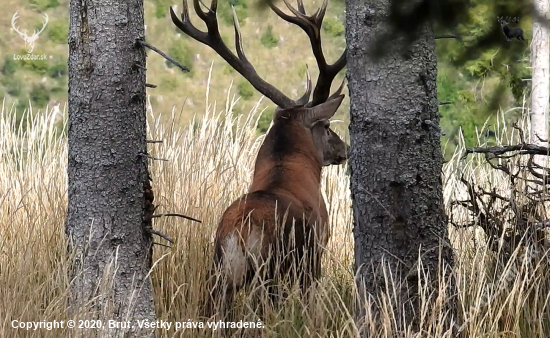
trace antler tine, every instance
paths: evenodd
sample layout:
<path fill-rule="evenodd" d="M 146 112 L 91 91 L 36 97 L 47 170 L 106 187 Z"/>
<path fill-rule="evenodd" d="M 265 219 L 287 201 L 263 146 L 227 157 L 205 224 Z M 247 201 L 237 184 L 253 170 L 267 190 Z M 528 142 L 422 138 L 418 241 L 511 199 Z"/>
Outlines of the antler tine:
<path fill-rule="evenodd" d="M 328 6 L 328 0 L 324 0 L 322 5 L 316 12 L 313 16 L 315 19 L 319 27 L 321 27 L 322 23 L 323 20 L 326 13 L 326 10 Z"/>
<path fill-rule="evenodd" d="M 299 12 L 304 15 L 306 14 L 305 12 L 305 8 L 303 4 L 303 1 L 301 0 L 297 0 L 297 7 Z"/>
<path fill-rule="evenodd" d="M 311 94 L 312 86 L 311 79 L 309 71 L 307 64 L 306 65 L 306 75 L 307 77 L 306 90 L 303 96 L 296 101 L 297 105 L 301 106 L 305 106 L 308 102 Z"/>
<path fill-rule="evenodd" d="M 242 60 L 250 67 L 254 70 L 254 68 L 245 55 L 242 43 L 242 35 L 240 30 L 240 26 L 238 22 L 238 18 L 235 10 L 233 6 L 231 6 L 232 10 L 232 14 L 234 23 L 235 37 L 235 43 L 238 57 Z"/>
<path fill-rule="evenodd" d="M 193 3 L 194 9 L 196 13 L 199 17 L 202 20 L 206 22 L 208 19 L 208 12 L 204 12 L 201 7 L 200 4 L 200 0 L 193 0 Z M 183 0 L 185 1 L 187 0 Z"/>
<path fill-rule="evenodd" d="M 196 28 L 191 22 L 189 14 L 189 10 L 187 0 L 182 0 L 182 7 L 181 20 L 177 17 L 171 6 L 170 8 L 170 12 L 172 20 L 177 27 L 187 35 L 204 44 L 209 45 L 208 38 L 208 34 Z"/>
<path fill-rule="evenodd" d="M 294 8 L 287 0 L 283 0 L 286 6 L 294 16 L 288 15 L 274 5 L 273 0 L 269 0 L 269 6 L 276 14 L 284 20 L 300 27 L 308 35 L 312 49 L 314 55 L 319 69 L 319 76 L 313 92 L 313 98 L 311 102 L 306 105 L 310 106 L 314 106 L 324 102 L 328 99 L 332 82 L 337 74 L 346 66 L 346 50 L 334 64 L 328 65 L 322 50 L 321 37 L 321 25 L 328 5 L 328 1 L 324 0 L 322 6 L 318 9 L 314 15 L 306 16 L 305 11 L 301 12 L 300 7 L 301 0 L 297 0 L 299 9 Z"/>
<path fill-rule="evenodd" d="M 305 9 L 303 6 L 303 2 L 302 5 L 303 13 L 300 12 L 300 10 L 294 8 L 287 0 L 283 0 L 284 3 L 291 12 L 295 15 L 300 18 L 304 18 L 307 17 L 305 13 Z M 299 2 L 298 5 L 299 6 L 300 6 Z"/>
<path fill-rule="evenodd" d="M 344 77 L 342 81 L 342 82 L 337 90 L 331 95 L 330 94 L 329 98 L 326 100 L 329 101 L 336 98 L 336 97 L 340 96 L 343 90 L 345 83 L 346 78 Z"/>
<path fill-rule="evenodd" d="M 208 11 L 203 11 L 200 5 L 200 0 L 193 0 L 194 8 L 198 15 L 205 23 L 207 28 L 206 32 L 197 29 L 190 21 L 188 6 L 186 0 L 183 0 L 183 7 L 180 20 L 176 15 L 170 6 L 170 12 L 172 20 L 177 27 L 187 35 L 196 40 L 210 47 L 251 84 L 254 88 L 267 97 L 277 105 L 282 108 L 290 108 L 296 106 L 296 102 L 285 95 L 272 85 L 263 80 L 257 73 L 252 64 L 249 62 L 244 53 L 241 35 L 237 17 L 233 8 L 233 13 L 237 54 L 236 56 L 225 44 L 222 39 L 220 34 L 216 15 L 217 5 L 217 0 L 213 0 Z"/>
<path fill-rule="evenodd" d="M 212 0 L 210 10 L 211 12 L 215 13 L 217 12 L 217 8 L 218 0 Z"/>

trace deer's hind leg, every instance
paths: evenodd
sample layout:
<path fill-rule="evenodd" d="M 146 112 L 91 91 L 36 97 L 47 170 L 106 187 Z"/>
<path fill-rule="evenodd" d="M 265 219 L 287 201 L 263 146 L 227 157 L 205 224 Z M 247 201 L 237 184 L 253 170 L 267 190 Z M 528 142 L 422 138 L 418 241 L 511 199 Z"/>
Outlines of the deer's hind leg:
<path fill-rule="evenodd" d="M 214 309 L 218 306 L 220 318 L 224 319 L 230 313 L 236 293 L 246 284 L 249 273 L 249 266 L 246 253 L 242 245 L 242 239 L 238 231 L 234 230 L 217 243 L 214 260 L 215 270 L 215 276 L 211 277 L 210 293 L 212 298 L 211 303 Z"/>

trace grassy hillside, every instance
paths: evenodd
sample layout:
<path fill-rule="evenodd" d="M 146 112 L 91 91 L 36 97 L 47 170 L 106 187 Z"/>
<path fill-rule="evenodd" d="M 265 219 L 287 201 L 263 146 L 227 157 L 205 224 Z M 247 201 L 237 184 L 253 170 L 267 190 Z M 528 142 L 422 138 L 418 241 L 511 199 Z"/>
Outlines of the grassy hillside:
<path fill-rule="evenodd" d="M 68 0 L 27 0 L 23 3 L 12 0 L 0 0 L 0 4 L 11 10 L 0 18 L 0 66 L 3 75 L 0 85 L 0 97 L 6 97 L 8 105 L 15 104 L 20 112 L 28 106 L 29 98 L 35 108 L 43 109 L 54 100 L 65 103 L 67 99 L 67 72 L 66 61 L 68 50 L 66 43 L 68 28 Z M 210 100 L 218 103 L 221 109 L 228 97 L 239 96 L 241 103 L 235 113 L 248 112 L 260 97 L 259 93 L 209 48 L 183 35 L 172 23 L 168 10 L 170 5 L 177 5 L 181 10 L 181 3 L 176 1 L 154 0 L 145 2 L 146 38 L 148 42 L 166 52 L 191 69 L 191 73 L 185 73 L 166 64 L 163 58 L 148 50 L 147 70 L 147 81 L 159 87 L 147 90 L 154 111 L 168 114 L 174 106 L 177 113 L 182 113 L 184 122 L 197 113 L 204 112 L 206 108 L 205 91 L 211 66 Z M 306 34 L 295 26 L 285 22 L 270 11 L 258 11 L 253 0 L 236 0 L 231 2 L 238 13 L 243 35 L 245 52 L 261 76 L 291 97 L 300 97 L 305 87 L 305 65 L 309 66 L 314 80 L 317 75 L 316 65 Z M 325 55 L 329 61 L 334 61 L 345 49 L 343 17 L 343 1 L 332 1 L 329 6 L 322 31 Z M 50 19 L 48 25 L 37 41 L 33 54 L 47 54 L 47 61 L 13 61 L 13 54 L 24 54 L 24 42 L 11 27 L 11 17 L 19 9 L 20 18 L 17 23 L 21 28 L 30 30 L 41 25 L 42 13 L 47 13 Z M 229 3 L 220 1 L 219 16 L 222 36 L 229 46 L 234 47 L 234 38 Z M 318 0 L 305 0 L 306 10 L 313 12 L 322 2 Z M 267 100 L 262 104 L 268 116 L 273 110 L 273 105 Z M 338 118 L 343 118 L 349 104 L 347 98 Z M 343 71 L 334 82 L 335 89 L 343 78 Z M 202 23 L 192 12 L 192 18 L 200 28 Z M 268 120 L 267 116 L 262 120 L 265 129 Z M 227 92 L 232 82 L 232 91 Z"/>
<path fill-rule="evenodd" d="M 529 76 L 528 64 L 516 60 L 528 58 L 528 44 L 515 41 L 506 42 L 503 34 L 494 39 L 498 43 L 477 55 L 472 54 L 465 62 L 459 52 L 474 44 L 496 25 L 494 3 L 490 0 L 475 0 L 471 9 L 471 21 L 460 24 L 457 29 L 463 40 L 436 40 L 438 63 L 438 97 L 440 101 L 452 101 L 453 105 L 440 106 L 442 130 L 447 134 L 442 138 L 443 144 L 448 144 L 445 154 L 448 159 L 463 137 L 468 147 L 478 142 L 477 130 L 488 120 L 494 126 L 496 113 L 500 108 L 505 111 L 514 106 L 521 105 L 522 96 L 528 92 L 531 83 L 520 79 Z M 168 116 L 173 113 L 180 118 L 178 123 L 185 122 L 196 114 L 200 124 L 201 116 L 207 109 L 205 92 L 210 77 L 208 94 L 210 102 L 217 104 L 216 111 L 220 111 L 227 103 L 239 99 L 233 114 L 247 114 L 262 96 L 246 81 L 209 48 L 182 34 L 172 23 L 168 13 L 169 6 L 182 6 L 174 0 L 153 0 L 145 2 L 146 39 L 151 44 L 163 50 L 191 69 L 191 73 L 183 73 L 152 51 L 148 51 L 147 82 L 159 87 L 147 89 L 152 111 Z M 20 117 L 30 101 L 34 108 L 43 110 L 46 106 L 61 103 L 62 107 L 67 102 L 67 60 L 68 0 L 0 0 L 9 11 L 0 18 L 0 98 L 5 97 L 7 106 L 15 106 Z M 259 11 L 255 0 L 220 1 L 218 13 L 222 35 L 229 46 L 234 48 L 234 35 L 229 3 L 234 5 L 240 20 L 246 53 L 260 75 L 288 95 L 297 98 L 303 93 L 305 82 L 305 68 L 308 64 L 314 80 L 317 75 L 316 64 L 305 33 L 295 26 L 285 22 L 269 10 Z M 344 5 L 342 0 L 330 1 L 322 32 L 324 51 L 329 61 L 335 61 L 345 48 L 344 31 Z M 48 13 L 50 21 L 37 42 L 34 53 L 47 55 L 46 61 L 13 61 L 13 54 L 24 54 L 24 42 L 11 27 L 11 18 L 17 9 L 20 15 L 18 22 L 21 28 L 30 30 L 40 27 L 43 13 Z M 333 125 L 339 132 L 346 135 L 350 99 L 346 98 L 335 118 L 345 122 Z M 263 100 L 259 109 L 265 111 L 259 122 L 259 131 L 265 131 L 269 123 L 274 107 L 269 100 Z M 306 8 L 310 14 L 320 6 L 322 0 L 304 0 Z M 529 17 L 520 21 L 527 38 L 531 37 Z M 498 102 L 492 99 L 492 94 L 502 84 L 503 94 Z M 204 29 L 202 22 L 192 13 L 193 23 Z M 510 121 L 522 117 L 518 112 L 506 116 Z M 344 75 L 342 71 L 335 81 L 333 88 L 339 85 Z"/>

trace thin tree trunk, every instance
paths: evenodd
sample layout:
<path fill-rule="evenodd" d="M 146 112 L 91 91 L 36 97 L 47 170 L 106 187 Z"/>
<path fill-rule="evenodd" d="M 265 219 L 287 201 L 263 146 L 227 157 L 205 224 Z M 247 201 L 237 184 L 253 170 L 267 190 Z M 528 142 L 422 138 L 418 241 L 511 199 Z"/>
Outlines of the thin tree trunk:
<path fill-rule="evenodd" d="M 386 31 L 390 0 L 346 0 L 346 35 L 348 47 L 347 77 L 349 85 L 351 107 L 350 126 L 351 151 L 349 161 L 351 172 L 351 188 L 354 214 L 355 264 L 358 276 L 357 283 L 360 291 L 357 318 L 360 326 L 365 319 L 365 304 L 370 295 L 371 301 L 387 292 L 379 266 L 384 262 L 391 272 L 397 292 L 394 316 L 399 326 L 403 321 L 415 331 L 419 330 L 418 257 L 422 255 L 422 270 L 432 279 L 436 292 L 440 251 L 443 265 L 452 266 L 452 250 L 448 245 L 447 224 L 442 202 L 442 158 L 436 85 L 437 63 L 434 50 L 435 40 L 428 22 L 417 40 L 413 42 L 408 51 L 403 51 L 404 40 L 392 40 L 390 50 L 377 62 L 370 53 L 372 42 Z M 455 316 L 454 305 L 449 303 L 446 309 L 431 307 L 431 311 L 449 311 L 450 316 Z M 363 329 L 362 337 L 369 337 L 368 329 Z"/>
<path fill-rule="evenodd" d="M 549 104 L 550 98 L 549 94 L 550 86 L 549 58 L 550 48 L 550 38 L 548 24 L 549 0 L 533 0 L 534 4 L 533 27 L 533 38 L 531 44 L 532 78 L 531 109 L 530 124 L 531 122 L 531 142 L 540 145 L 544 145 L 542 140 L 548 140 L 548 124 Z"/>
<path fill-rule="evenodd" d="M 86 336 L 121 337 L 154 337 L 152 330 L 138 332 L 136 320 L 155 320 L 152 286 L 148 273 L 151 267 L 151 235 L 146 229 L 147 202 L 143 191 L 149 185 L 147 159 L 142 154 L 146 153 L 145 77 L 145 51 L 135 44 L 136 39 L 144 37 L 143 1 L 139 0 L 70 0 L 69 60 L 69 96 L 68 213 L 66 228 L 71 250 L 76 254 L 69 304 L 73 314 L 92 312 L 92 316 L 101 319 L 106 330 L 86 330 Z M 120 324 L 118 328 L 109 328 L 109 320 L 130 323 L 133 328 Z"/>

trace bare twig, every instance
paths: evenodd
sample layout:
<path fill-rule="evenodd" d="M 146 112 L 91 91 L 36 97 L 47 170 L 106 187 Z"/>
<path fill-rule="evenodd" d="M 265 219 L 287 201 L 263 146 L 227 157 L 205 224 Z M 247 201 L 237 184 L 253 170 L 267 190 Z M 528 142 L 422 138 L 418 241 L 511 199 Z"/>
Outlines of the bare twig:
<path fill-rule="evenodd" d="M 451 101 L 441 101 L 440 100 L 439 105 L 448 105 L 454 103 Z"/>
<path fill-rule="evenodd" d="M 548 143 L 548 140 L 546 139 L 541 138 L 538 134 L 535 134 L 535 135 L 539 141 L 544 143 Z"/>
<path fill-rule="evenodd" d="M 146 83 L 145 86 L 149 88 L 157 88 L 157 85 Z"/>
<path fill-rule="evenodd" d="M 145 66 L 144 66 L 138 62 L 134 62 L 134 65 L 135 67 L 146 71 L 147 70 Z"/>
<path fill-rule="evenodd" d="M 169 56 L 168 55 L 157 48 L 149 44 L 143 40 L 137 39 L 136 42 L 137 43 L 142 46 L 150 49 L 154 51 L 179 68 L 183 71 L 188 72 L 190 72 L 190 69 L 183 65 L 182 65 L 177 61 Z"/>
<path fill-rule="evenodd" d="M 146 140 L 146 143 L 163 143 L 163 140 Z"/>
<path fill-rule="evenodd" d="M 169 248 L 173 248 L 171 246 L 156 242 L 152 242 L 153 245 L 157 245 Z"/>
<path fill-rule="evenodd" d="M 203 222 L 199 220 L 192 217 L 181 214 L 173 213 L 169 213 L 165 214 L 161 214 L 153 215 L 152 218 L 159 218 L 164 216 L 169 217 L 178 217 L 186 219 L 200 223 L 202 223 Z"/>
<path fill-rule="evenodd" d="M 459 41 L 460 37 L 461 36 L 451 34 L 448 34 L 444 35 L 438 35 L 433 38 L 436 39 L 445 39 L 449 38 L 454 39 L 458 39 Z"/>
<path fill-rule="evenodd" d="M 514 122 L 513 124 L 513 128 L 518 131 L 520 138 L 520 143 L 522 144 L 526 144 L 525 138 L 524 135 L 523 129 L 522 129 L 518 126 L 517 122 Z"/>
<path fill-rule="evenodd" d="M 147 228 L 147 229 L 150 233 L 158 236 L 164 239 L 173 244 L 174 242 L 175 241 L 168 236 L 159 231 L 155 230 L 151 228 Z"/>

